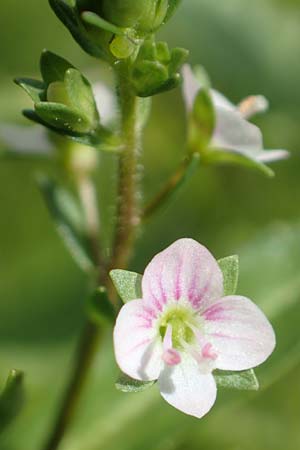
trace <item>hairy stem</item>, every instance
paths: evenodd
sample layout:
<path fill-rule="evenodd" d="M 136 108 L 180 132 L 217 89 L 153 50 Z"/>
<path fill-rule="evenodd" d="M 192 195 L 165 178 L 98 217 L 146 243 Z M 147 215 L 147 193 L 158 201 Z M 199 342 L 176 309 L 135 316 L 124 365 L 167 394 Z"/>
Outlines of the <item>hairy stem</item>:
<path fill-rule="evenodd" d="M 139 142 L 140 130 L 137 122 L 138 116 L 138 100 L 128 86 L 127 66 L 118 68 L 118 87 L 121 115 L 121 131 L 123 143 L 123 152 L 120 157 L 119 164 L 119 181 L 116 232 L 111 261 L 107 264 L 103 261 L 99 245 L 99 233 L 98 210 L 93 183 L 89 179 L 80 180 L 78 187 L 80 196 L 86 216 L 90 244 L 97 264 L 98 274 L 96 281 L 107 288 L 110 300 L 115 304 L 115 294 L 108 276 L 108 267 L 126 267 L 132 250 L 136 228 L 140 221 L 138 185 L 139 184 L 138 165 Z M 60 443 L 75 413 L 81 393 L 86 381 L 88 373 L 98 349 L 101 332 L 99 328 L 87 320 L 75 355 L 73 371 L 52 432 L 43 450 L 56 450 Z"/>

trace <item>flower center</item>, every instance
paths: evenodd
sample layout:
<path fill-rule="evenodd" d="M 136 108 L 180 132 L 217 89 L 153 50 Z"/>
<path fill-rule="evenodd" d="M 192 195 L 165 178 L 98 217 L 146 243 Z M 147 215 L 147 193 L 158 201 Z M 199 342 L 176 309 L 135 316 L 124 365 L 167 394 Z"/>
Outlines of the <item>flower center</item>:
<path fill-rule="evenodd" d="M 195 337 L 194 333 L 190 325 L 200 327 L 196 320 L 194 314 L 190 311 L 184 308 L 175 307 L 167 311 L 164 315 L 160 321 L 159 330 L 160 335 L 163 341 L 164 340 L 168 326 L 171 326 L 172 332 L 172 339 L 173 347 L 180 350 L 183 349 L 183 342 L 190 344 L 194 343 Z"/>

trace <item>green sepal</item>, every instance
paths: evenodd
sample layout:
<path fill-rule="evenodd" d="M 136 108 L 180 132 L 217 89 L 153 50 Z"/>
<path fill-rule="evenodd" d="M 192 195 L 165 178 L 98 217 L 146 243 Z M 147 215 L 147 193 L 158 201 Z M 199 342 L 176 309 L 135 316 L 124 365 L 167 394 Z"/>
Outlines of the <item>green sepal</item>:
<path fill-rule="evenodd" d="M 90 122 L 86 116 L 82 113 L 67 106 L 59 103 L 49 102 L 41 102 L 35 104 L 35 110 L 38 116 L 45 122 L 55 129 L 57 129 L 69 132 L 82 133 L 86 133 L 90 132 L 92 127 Z"/>
<path fill-rule="evenodd" d="M 97 288 L 97 290 L 92 294 L 88 300 L 87 307 L 87 313 L 90 319 L 96 324 L 101 326 L 110 325 L 114 323 L 116 318 L 116 312 L 113 306 L 108 297 L 106 288 L 101 286 Z"/>
<path fill-rule="evenodd" d="M 104 19 L 95 13 L 90 11 L 84 11 L 81 15 L 83 21 L 90 25 L 94 26 L 102 30 L 107 31 L 116 35 L 124 35 L 125 31 L 121 28 Z"/>
<path fill-rule="evenodd" d="M 43 120 L 34 110 L 26 109 L 22 111 L 22 112 L 25 117 L 30 120 L 47 128 L 53 132 L 81 144 L 94 147 L 102 151 L 118 153 L 121 151 L 121 143 L 119 137 L 113 134 L 111 131 L 100 125 L 96 130 L 93 130 L 89 133 L 83 133 L 74 132 L 68 129 L 59 129 Z"/>
<path fill-rule="evenodd" d="M 118 379 L 115 384 L 116 389 L 125 393 L 133 393 L 142 392 L 153 386 L 156 382 L 156 380 L 152 381 L 142 381 L 133 379 L 127 375 L 123 373 L 121 373 Z"/>
<path fill-rule="evenodd" d="M 45 201 L 48 211 L 56 227 L 57 232 L 76 263 L 85 272 L 92 272 L 94 265 L 90 250 L 88 246 L 85 231 L 83 213 L 79 205 L 74 197 L 68 191 L 61 187 L 54 181 L 43 175 L 38 178 L 38 184 Z"/>
<path fill-rule="evenodd" d="M 11 370 L 7 379 L 5 387 L 0 396 L 0 433 L 12 422 L 19 413 L 24 403 L 25 397 L 24 385 L 23 383 L 24 379 L 24 375 L 21 371 L 13 369 Z"/>
<path fill-rule="evenodd" d="M 203 159 L 203 163 L 210 164 L 235 165 L 247 168 L 253 169 L 269 177 L 274 177 L 274 171 L 263 163 L 259 161 L 253 156 L 248 155 L 241 151 L 232 150 L 226 149 L 210 149 L 205 155 Z"/>
<path fill-rule="evenodd" d="M 40 102 L 44 100 L 45 100 L 46 95 L 45 94 L 46 85 L 41 81 L 33 79 L 27 78 L 17 78 L 13 81 L 19 86 L 30 96 L 34 103 Z"/>
<path fill-rule="evenodd" d="M 107 56 L 101 45 L 97 44 L 83 24 L 75 0 L 49 0 L 49 4 L 57 16 L 61 21 L 68 29 L 77 43 L 81 46 L 84 51 L 93 56 L 99 58 L 107 59 Z"/>
<path fill-rule="evenodd" d="M 214 370 L 213 374 L 218 387 L 233 389 L 240 390 L 248 390 L 257 391 L 259 388 L 259 383 L 253 369 L 242 371 L 239 372 L 237 371 L 228 371 Z"/>
<path fill-rule="evenodd" d="M 119 269 L 115 269 L 110 271 L 110 276 L 117 291 L 120 297 L 124 303 L 126 303 L 132 300 L 138 299 L 142 299 L 142 290 L 141 285 L 142 279 L 142 275 L 134 272 Z"/>
<path fill-rule="evenodd" d="M 172 17 L 182 0 L 169 0 L 169 5 L 167 13 L 165 20 L 166 23 Z"/>
<path fill-rule="evenodd" d="M 131 76 L 131 81 L 137 95 L 141 97 L 149 97 L 172 89 L 178 86 L 182 79 L 180 72 L 181 67 L 186 60 L 189 54 L 187 50 L 179 48 L 175 48 L 171 52 L 165 42 L 160 42 L 156 43 L 149 39 L 144 42 L 140 49 L 136 60 L 132 67 Z"/>
<path fill-rule="evenodd" d="M 211 140 L 215 127 L 216 120 L 214 107 L 212 99 L 209 91 L 205 89 L 201 89 L 196 96 L 190 116 L 189 145 L 189 146 L 193 151 L 197 151 L 201 154 L 206 150 Z"/>
<path fill-rule="evenodd" d="M 99 115 L 95 101 L 94 96 L 91 85 L 85 77 L 76 69 L 70 68 L 65 73 L 64 82 L 69 99 L 71 104 L 75 109 L 83 112 L 85 116 L 89 119 L 90 123 L 96 127 L 99 121 Z"/>
<path fill-rule="evenodd" d="M 44 50 L 41 55 L 40 62 L 40 69 L 43 79 L 47 85 L 57 81 L 64 81 L 66 71 L 69 69 L 74 69 L 74 66 L 65 59 L 47 50 Z"/>
<path fill-rule="evenodd" d="M 231 255 L 233 256 L 226 257 L 219 260 L 218 261 L 219 266 L 223 274 L 224 296 L 234 295 L 236 292 L 238 283 L 239 271 L 239 259 L 237 255 Z"/>

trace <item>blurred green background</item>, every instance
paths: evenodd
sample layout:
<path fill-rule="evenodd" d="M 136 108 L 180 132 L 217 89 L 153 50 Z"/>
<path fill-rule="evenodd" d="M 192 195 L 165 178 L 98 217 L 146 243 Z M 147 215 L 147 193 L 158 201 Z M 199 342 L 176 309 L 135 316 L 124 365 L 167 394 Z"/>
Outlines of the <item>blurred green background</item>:
<path fill-rule="evenodd" d="M 187 236 L 197 239 L 210 248 L 217 257 L 238 253 L 241 261 L 239 292 L 254 299 L 269 316 L 276 330 L 278 342 L 277 350 L 267 363 L 257 371 L 263 388 L 257 393 L 220 391 L 216 405 L 209 415 L 200 421 L 183 415 L 164 403 L 154 387 L 142 394 L 121 394 L 114 389 L 114 381 L 117 371 L 112 353 L 110 333 L 106 338 L 92 372 L 75 421 L 63 443 L 62 450 L 283 450 L 300 449 L 299 417 L 300 413 L 300 277 L 299 273 L 300 259 L 300 88 L 300 2 L 296 0 L 184 0 L 181 9 L 160 35 L 174 45 L 191 49 L 191 62 L 204 64 L 216 88 L 236 102 L 250 94 L 263 94 L 271 101 L 270 113 L 255 119 L 264 131 L 266 148 L 286 148 L 291 151 L 291 159 L 275 165 L 276 179 L 270 180 L 253 172 L 227 167 L 200 170 L 171 206 L 148 224 L 138 242 L 131 269 L 141 272 L 152 256 L 177 238 Z M 87 281 L 75 265 L 55 232 L 35 183 L 35 173 L 43 171 L 54 174 L 56 169 L 40 162 L 7 159 L 0 160 L 0 387 L 4 382 L 9 369 L 15 366 L 26 371 L 27 404 L 17 420 L 0 438 L 0 450 L 38 450 L 49 430 L 70 368 L 72 352 L 83 322 Z M 66 57 L 82 70 L 111 83 L 111 73 L 100 64 L 84 54 L 73 42 L 68 33 L 50 10 L 47 0 L 0 0 L 1 57 L 0 78 L 0 122 L 24 123 L 19 110 L 31 105 L 24 93 L 11 82 L 15 76 L 38 76 L 38 59 L 44 47 Z M 153 112 L 145 137 L 145 199 L 149 198 L 182 158 L 185 126 L 183 105 L 179 90 L 155 98 Z M 98 183 L 104 220 L 108 229 L 115 186 L 114 165 L 111 156 L 102 157 Z"/>

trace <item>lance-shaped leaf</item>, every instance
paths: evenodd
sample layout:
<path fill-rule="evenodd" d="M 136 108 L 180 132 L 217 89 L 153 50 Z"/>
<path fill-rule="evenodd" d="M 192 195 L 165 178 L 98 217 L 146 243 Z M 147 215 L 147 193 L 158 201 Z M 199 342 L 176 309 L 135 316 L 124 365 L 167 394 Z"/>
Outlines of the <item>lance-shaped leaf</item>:
<path fill-rule="evenodd" d="M 141 381 L 133 379 L 127 375 L 123 373 L 121 373 L 118 379 L 115 384 L 117 390 L 121 391 L 125 393 L 135 393 L 145 391 L 156 383 L 156 381 Z"/>
<path fill-rule="evenodd" d="M 234 295 L 236 292 L 238 282 L 239 272 L 239 259 L 237 255 L 231 255 L 233 256 L 226 257 L 219 260 L 218 263 L 221 269 L 223 274 L 224 296 Z"/>
<path fill-rule="evenodd" d="M 214 377 L 218 386 L 225 388 L 241 390 L 259 390 L 259 384 L 257 378 L 253 369 L 242 371 L 241 372 L 233 371 L 222 371 L 218 370 L 214 371 Z"/>
<path fill-rule="evenodd" d="M 116 317 L 116 312 L 113 306 L 108 297 L 106 288 L 101 286 L 92 294 L 88 300 L 87 307 L 87 312 L 89 317 L 92 321 L 98 325 L 103 325 L 114 324 Z"/>
<path fill-rule="evenodd" d="M 30 96 L 34 103 L 40 102 L 44 100 L 45 100 L 45 93 L 46 85 L 41 81 L 33 79 L 27 78 L 17 78 L 13 81 L 19 86 Z"/>
<path fill-rule="evenodd" d="M 81 209 L 70 193 L 45 176 L 39 177 L 38 183 L 50 214 L 56 226 L 57 231 L 75 261 L 82 270 L 89 273 L 93 268 L 93 263 L 88 246 L 84 230 L 84 222 Z"/>
<path fill-rule="evenodd" d="M 119 269 L 110 271 L 110 276 L 117 291 L 121 299 L 126 303 L 132 300 L 138 299 L 142 297 L 142 291 L 141 287 L 142 275 L 137 273 Z"/>
<path fill-rule="evenodd" d="M 35 110 L 39 117 L 45 122 L 54 128 L 62 130 L 68 129 L 71 132 L 84 133 L 88 133 L 91 129 L 91 123 L 85 115 L 79 111 L 72 109 L 65 105 L 59 103 L 49 102 L 42 102 L 35 104 Z"/>
<path fill-rule="evenodd" d="M 14 369 L 10 371 L 5 387 L 0 396 L 0 434 L 5 427 L 11 423 L 14 418 L 18 415 L 24 403 L 24 399 L 23 372 Z"/>
<path fill-rule="evenodd" d="M 81 19 L 75 0 L 49 0 L 49 4 L 57 16 L 68 29 L 73 37 L 82 48 L 88 53 L 93 56 L 106 59 L 107 56 L 100 45 L 96 44 L 98 43 L 92 39 L 92 37 L 84 26 Z"/>
<path fill-rule="evenodd" d="M 65 59 L 45 49 L 42 53 L 40 60 L 40 69 L 44 82 L 49 85 L 54 82 L 60 81 L 63 82 L 64 80 L 65 74 L 68 69 L 74 69 L 73 65 Z"/>

